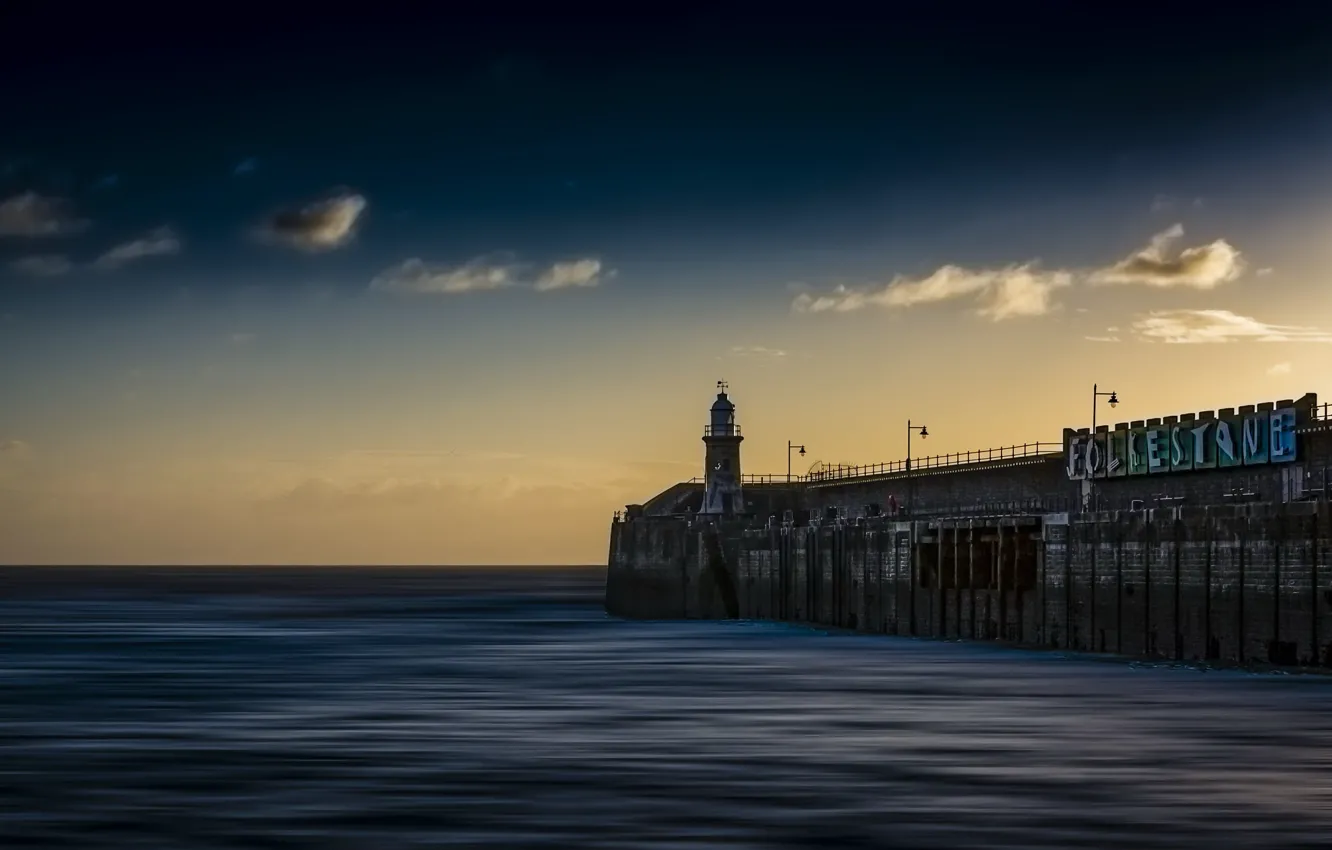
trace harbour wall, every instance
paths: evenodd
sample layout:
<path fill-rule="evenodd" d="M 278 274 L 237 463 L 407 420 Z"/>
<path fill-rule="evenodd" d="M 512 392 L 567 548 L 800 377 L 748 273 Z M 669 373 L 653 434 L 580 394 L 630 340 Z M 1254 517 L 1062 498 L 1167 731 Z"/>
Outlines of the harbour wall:
<path fill-rule="evenodd" d="M 789 482 L 766 476 L 744 486 L 743 509 L 727 516 L 700 514 L 701 484 L 686 481 L 616 516 L 611 528 L 605 608 L 614 615 L 639 618 L 757 618 L 911 636 L 1006 641 L 1020 645 L 1192 661 L 1332 667 L 1332 515 L 1332 411 L 1311 393 L 1298 399 L 1180 414 L 1089 429 L 1064 429 L 1062 444 L 1040 443 L 902 463 L 831 468 Z"/>
<path fill-rule="evenodd" d="M 1000 640 L 1027 646 L 1185 661 L 1332 667 L 1332 517 L 1327 502 L 1297 502 L 1099 512 L 945 517 L 904 521 L 890 517 L 755 523 L 702 517 L 618 517 L 611 528 L 606 607 L 612 615 L 648 619 L 749 618 L 812 624 L 874 633 L 950 639 Z"/>

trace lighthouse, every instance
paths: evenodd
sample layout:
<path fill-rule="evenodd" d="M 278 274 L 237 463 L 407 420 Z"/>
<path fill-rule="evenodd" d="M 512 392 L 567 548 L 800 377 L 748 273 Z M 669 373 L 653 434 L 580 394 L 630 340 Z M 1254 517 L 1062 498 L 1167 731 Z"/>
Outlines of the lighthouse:
<path fill-rule="evenodd" d="M 700 513 L 727 516 L 743 513 L 745 506 L 741 487 L 740 444 L 743 440 L 740 429 L 735 420 L 735 406 L 727 396 L 728 384 L 724 381 L 717 381 L 719 391 L 710 411 L 710 419 L 702 438 L 705 445 L 705 496 Z"/>

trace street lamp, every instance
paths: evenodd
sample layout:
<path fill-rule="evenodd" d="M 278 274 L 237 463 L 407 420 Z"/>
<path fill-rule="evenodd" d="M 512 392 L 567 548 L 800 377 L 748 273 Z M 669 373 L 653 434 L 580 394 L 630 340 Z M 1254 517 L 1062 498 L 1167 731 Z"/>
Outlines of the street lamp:
<path fill-rule="evenodd" d="M 907 430 L 907 449 L 906 468 L 908 475 L 908 497 L 907 501 L 909 513 L 914 516 L 914 474 L 912 470 L 911 447 L 911 437 L 914 432 L 919 432 L 922 439 L 929 437 L 927 426 L 914 426 L 908 419 Z"/>
<path fill-rule="evenodd" d="M 1096 384 L 1093 385 L 1093 409 L 1092 432 L 1094 435 L 1096 431 L 1097 405 L 1096 401 L 1099 397 L 1108 396 L 1108 405 L 1113 409 L 1119 404 L 1116 391 L 1106 392 L 1099 392 Z"/>
<path fill-rule="evenodd" d="M 1097 427 L 1098 398 L 1107 397 L 1107 403 L 1113 410 L 1119 403 L 1116 391 L 1104 392 L 1098 391 L 1098 386 L 1094 382 L 1093 389 L 1093 415 L 1090 441 L 1090 445 L 1095 446 Z M 1095 486 L 1091 484 L 1093 501 L 1092 510 L 1096 509 L 1099 494 L 1095 491 Z M 1088 476 L 1089 481 L 1094 470 L 1088 469 Z M 1099 460 L 1100 451 L 1097 455 Z"/>
<path fill-rule="evenodd" d="M 796 445 L 788 441 L 788 464 L 787 483 L 790 483 L 792 474 L 791 471 L 791 452 L 796 449 L 799 449 L 799 454 L 803 457 L 806 453 L 805 445 Z"/>

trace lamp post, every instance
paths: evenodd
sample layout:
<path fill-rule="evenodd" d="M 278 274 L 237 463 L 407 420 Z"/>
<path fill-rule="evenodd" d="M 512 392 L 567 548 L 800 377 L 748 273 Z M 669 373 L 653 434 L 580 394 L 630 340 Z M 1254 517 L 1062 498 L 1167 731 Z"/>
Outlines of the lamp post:
<path fill-rule="evenodd" d="M 911 456 L 911 438 L 913 433 L 918 431 L 922 439 L 927 438 L 928 434 L 927 426 L 914 426 L 908 419 L 907 428 L 907 449 L 906 468 L 908 475 L 908 500 L 907 500 L 909 515 L 914 516 L 914 474 Z"/>
<path fill-rule="evenodd" d="M 787 483 L 790 483 L 792 475 L 791 470 L 791 452 L 796 449 L 799 449 L 799 454 L 803 457 L 806 453 L 805 445 L 796 445 L 789 441 L 788 442 L 788 464 Z"/>
<path fill-rule="evenodd" d="M 1090 441 L 1089 445 L 1095 446 L 1097 427 L 1098 400 L 1102 397 L 1108 397 L 1107 403 L 1113 410 L 1119 403 L 1116 391 L 1104 392 L 1098 391 L 1098 386 L 1094 382 L 1093 389 L 1093 415 Z M 1098 497 L 1094 484 L 1091 484 L 1092 510 L 1096 509 Z M 1091 481 L 1094 470 L 1088 469 L 1088 480 Z"/>

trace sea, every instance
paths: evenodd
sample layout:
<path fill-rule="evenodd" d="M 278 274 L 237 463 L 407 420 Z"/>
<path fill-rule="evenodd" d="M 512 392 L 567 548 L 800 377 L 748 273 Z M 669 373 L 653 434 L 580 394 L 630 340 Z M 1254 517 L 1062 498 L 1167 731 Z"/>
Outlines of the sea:
<path fill-rule="evenodd" d="M 0 568 L 0 847 L 161 850 L 291 848 L 1127 848 L 1326 848 L 1332 845 L 1332 678 L 1140 663 L 980 644 L 862 635 L 768 622 L 629 622 L 607 616 L 601 607 L 604 569 L 258 568 Z"/>

